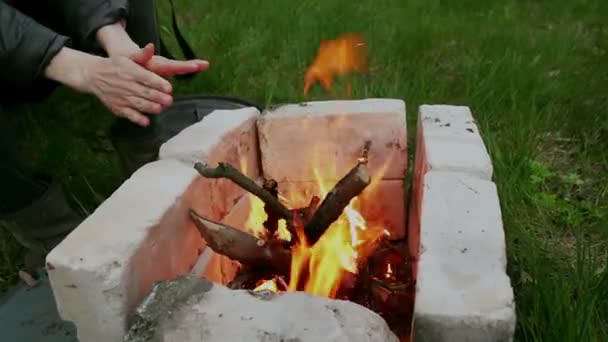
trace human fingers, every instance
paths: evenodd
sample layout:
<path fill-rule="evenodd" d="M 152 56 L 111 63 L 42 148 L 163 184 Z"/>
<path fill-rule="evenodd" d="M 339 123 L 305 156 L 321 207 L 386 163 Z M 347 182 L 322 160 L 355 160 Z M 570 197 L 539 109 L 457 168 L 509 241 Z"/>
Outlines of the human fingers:
<path fill-rule="evenodd" d="M 124 65 L 127 67 L 125 71 L 130 73 L 136 81 L 148 87 L 167 93 L 172 93 L 172 87 L 171 83 L 159 75 L 131 61 L 128 62 L 132 62 L 131 65 Z"/>
<path fill-rule="evenodd" d="M 149 62 L 150 60 L 154 55 L 154 44 L 150 43 L 131 56 L 131 59 L 136 63 L 143 65 Z"/>
<path fill-rule="evenodd" d="M 144 115 L 140 112 L 132 108 L 128 107 L 121 107 L 118 111 L 117 115 L 126 118 L 134 123 L 144 127 L 149 125 L 149 119 Z"/>
<path fill-rule="evenodd" d="M 173 101 L 172 95 L 157 90 L 143 85 L 138 83 L 133 83 L 128 86 L 126 91 L 131 95 L 142 98 L 159 104 L 163 106 L 163 107 L 167 107 L 171 105 Z"/>
<path fill-rule="evenodd" d="M 144 98 L 139 97 L 135 96 L 127 96 L 126 99 L 131 105 L 132 107 L 141 112 L 154 114 L 158 114 L 162 111 L 163 107 L 161 104 L 150 101 Z"/>
<path fill-rule="evenodd" d="M 207 61 L 199 60 L 179 61 L 171 60 L 161 56 L 154 56 L 146 65 L 147 69 L 164 77 L 174 77 L 172 76 L 187 74 L 201 71 L 209 68 L 209 64 Z"/>

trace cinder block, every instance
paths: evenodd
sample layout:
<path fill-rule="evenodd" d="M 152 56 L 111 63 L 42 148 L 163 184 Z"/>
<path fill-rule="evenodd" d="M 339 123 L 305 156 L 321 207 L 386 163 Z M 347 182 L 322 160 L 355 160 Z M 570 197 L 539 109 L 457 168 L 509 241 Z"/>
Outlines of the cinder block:
<path fill-rule="evenodd" d="M 258 179 L 260 171 L 256 122 L 261 113 L 254 107 L 232 110 L 216 110 L 206 116 L 199 122 L 185 129 L 161 146 L 159 153 L 159 159 L 177 159 L 192 168 L 196 162 L 207 163 L 210 167 L 214 167 L 221 162 L 229 163 L 251 179 Z M 210 203 L 216 211 L 220 213 L 220 218 L 225 216 L 245 192 L 241 187 L 226 179 L 212 179 L 210 183 L 210 195 L 212 199 Z"/>
<path fill-rule="evenodd" d="M 428 170 L 462 172 L 482 179 L 491 180 L 493 172 L 491 160 L 483 140 L 469 108 L 465 106 L 437 105 L 421 105 L 419 109 L 419 121 L 417 139 L 417 143 L 424 147 L 418 151 L 424 155 L 425 165 L 421 165 Z"/>
<path fill-rule="evenodd" d="M 360 156 L 365 140 L 371 140 L 372 144 L 369 156 L 369 164 L 372 175 L 387 179 L 403 179 L 407 165 L 406 108 L 404 101 L 395 99 L 366 99 L 343 101 L 320 101 L 286 105 L 265 112 L 258 121 L 258 128 L 261 152 L 262 168 L 265 177 L 274 179 L 278 182 L 291 181 L 313 181 L 317 179 L 315 169 L 326 179 L 339 179 L 353 167 Z"/>
<path fill-rule="evenodd" d="M 148 293 L 154 282 L 165 280 L 189 273 L 204 245 L 200 235 L 188 215 L 189 208 L 214 216 L 207 205 L 207 181 L 198 177 L 196 170 L 174 160 L 162 160 L 145 165 L 136 172 L 53 250 L 47 257 L 47 269 L 59 312 L 62 318 L 75 323 L 80 341 L 122 341 L 128 316 Z"/>
<path fill-rule="evenodd" d="M 216 110 L 207 115 L 200 121 L 186 128 L 162 145 L 159 151 L 159 159 L 176 159 L 193 166 L 195 162 L 205 162 L 214 167 L 218 162 L 226 162 L 240 169 L 245 174 L 254 178 L 258 175 L 257 136 L 256 121 L 261 113 L 254 107 L 232 110 Z"/>
<path fill-rule="evenodd" d="M 404 237 L 405 233 L 405 199 L 404 194 L 403 181 L 399 180 L 380 180 L 372 182 L 359 196 L 359 211 L 366 220 L 368 225 L 376 227 L 380 226 L 385 228 L 389 233 L 390 239 L 400 239 Z M 321 190 L 317 182 L 281 182 L 279 185 L 279 195 L 283 197 L 289 205 L 290 208 L 302 208 L 308 206 L 312 197 L 321 195 Z M 328 186 L 325 190 L 329 191 L 337 181 L 327 182 Z"/>
<path fill-rule="evenodd" d="M 512 341 L 516 322 L 514 296 L 509 277 L 506 272 L 506 248 L 499 200 L 495 183 L 462 173 L 430 171 L 424 175 L 421 195 L 419 237 L 420 244 L 417 277 L 417 292 L 414 316 L 414 335 L 416 341 Z"/>

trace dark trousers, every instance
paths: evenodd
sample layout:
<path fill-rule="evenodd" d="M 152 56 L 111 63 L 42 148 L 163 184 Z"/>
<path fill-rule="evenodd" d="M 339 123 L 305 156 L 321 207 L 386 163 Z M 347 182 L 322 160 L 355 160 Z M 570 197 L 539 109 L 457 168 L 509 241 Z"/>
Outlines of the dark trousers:
<path fill-rule="evenodd" d="M 12 130 L 8 123 L 7 117 L 9 109 L 0 105 L 0 215 L 16 211 L 26 206 L 44 193 L 48 185 L 48 181 L 53 175 L 39 175 L 26 168 L 18 152 Z M 159 44 L 159 34 L 155 9 L 155 0 L 131 0 L 131 13 L 128 19 L 128 32 L 132 39 L 140 46 L 153 42 L 157 48 Z M 125 119 L 118 119 L 114 127 L 123 132 L 127 132 L 135 138 L 148 134 L 154 127 L 153 119 L 150 126 L 142 128 Z M 19 1 L 15 1 L 16 7 L 41 22 L 46 22 L 49 27 L 57 32 L 65 34 L 65 30 L 60 23 L 56 24 L 48 21 L 46 17 L 36 18 L 37 9 L 30 8 L 19 8 Z M 40 87 L 33 85 L 31 92 L 39 92 L 39 94 L 28 94 L 31 99 L 40 99 L 51 94 L 47 86 Z M 26 1 L 21 4 L 33 4 L 37 3 Z M 86 51 L 92 53 L 99 53 L 99 51 Z"/>

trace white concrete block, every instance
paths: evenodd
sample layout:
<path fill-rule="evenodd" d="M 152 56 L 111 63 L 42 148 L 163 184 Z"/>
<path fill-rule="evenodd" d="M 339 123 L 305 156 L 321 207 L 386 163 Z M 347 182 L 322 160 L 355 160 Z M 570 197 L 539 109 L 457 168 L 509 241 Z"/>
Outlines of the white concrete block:
<path fill-rule="evenodd" d="M 215 167 L 218 163 L 223 162 L 230 164 L 252 179 L 258 179 L 260 173 L 257 130 L 256 121 L 261 113 L 254 107 L 232 110 L 216 110 L 206 116 L 199 122 L 185 129 L 161 146 L 159 153 L 159 159 L 176 159 L 191 167 L 197 162 L 207 163 L 211 167 Z M 241 187 L 226 179 L 211 179 L 210 183 L 211 201 L 209 205 L 213 206 L 213 211 L 220 213 L 219 217 L 209 217 L 213 219 L 220 219 L 226 215 L 238 200 L 246 193 Z"/>
<path fill-rule="evenodd" d="M 499 200 L 495 184 L 469 175 L 450 172 L 431 171 L 424 175 L 420 222 L 420 253 L 418 264 L 417 292 L 414 317 L 414 333 L 416 341 L 454 341 L 512 341 L 516 320 L 513 291 L 506 270 L 506 248 Z"/>
<path fill-rule="evenodd" d="M 189 273 L 204 245 L 200 235 L 188 215 L 188 209 L 207 212 L 208 193 L 205 179 L 200 178 L 196 170 L 174 160 L 162 160 L 145 165 L 136 172 L 69 235 L 47 257 L 47 269 L 60 316 L 76 324 L 79 341 L 122 341 L 128 316 L 132 311 L 149 292 L 154 282 L 165 280 Z"/>
<path fill-rule="evenodd" d="M 265 112 L 258 121 L 258 128 L 263 172 L 266 177 L 274 179 L 278 182 L 289 181 L 317 181 L 315 169 L 320 172 L 320 176 L 325 179 L 340 179 L 354 166 L 366 140 L 372 140 L 369 162 L 372 175 L 387 179 L 403 179 L 407 165 L 406 107 L 404 101 L 396 99 L 367 99 L 363 100 L 352 100 L 320 101 L 286 105 Z"/>
<path fill-rule="evenodd" d="M 439 105 L 421 105 L 419 109 L 419 119 L 417 143 L 424 147 L 419 151 L 425 154 L 426 163 L 425 167 L 428 170 L 462 172 L 491 181 L 493 173 L 493 167 L 488 152 L 469 108 L 465 106 Z"/>
<path fill-rule="evenodd" d="M 191 166 L 198 162 L 205 162 L 212 166 L 220 162 L 226 162 L 238 168 L 245 174 L 255 179 L 258 174 L 258 144 L 256 122 L 261 113 L 254 107 L 231 110 L 216 110 L 210 113 L 200 121 L 186 128 L 162 145 L 159 151 L 159 159 L 177 159 Z"/>
<path fill-rule="evenodd" d="M 208 283 L 203 280 L 179 278 L 171 284 L 163 283 L 153 292 L 156 296 L 147 300 L 148 306 L 142 309 L 141 317 L 155 317 L 155 319 L 142 319 L 130 332 L 130 341 L 151 340 L 161 342 L 238 342 L 242 341 L 261 342 L 297 341 L 306 342 L 395 342 L 399 341 L 382 317 L 367 308 L 349 301 L 330 299 L 301 292 L 289 292 L 278 294 L 266 291 L 232 290 L 220 285 Z M 179 298 L 174 302 L 160 299 L 173 297 Z M 166 310 L 172 314 L 155 314 Z M 196 281 L 197 285 L 189 285 Z"/>

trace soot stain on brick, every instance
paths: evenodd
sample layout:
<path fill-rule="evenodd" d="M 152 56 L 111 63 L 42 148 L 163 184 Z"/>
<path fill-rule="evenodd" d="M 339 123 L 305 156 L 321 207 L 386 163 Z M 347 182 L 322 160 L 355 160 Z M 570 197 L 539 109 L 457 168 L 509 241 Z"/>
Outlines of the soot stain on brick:
<path fill-rule="evenodd" d="M 297 338 L 287 337 L 281 334 L 279 334 L 262 330 L 257 330 L 257 333 L 258 341 L 265 342 L 301 342 L 301 339 Z"/>
<path fill-rule="evenodd" d="M 332 312 L 332 313 L 336 319 L 340 322 L 340 327 L 344 328 L 344 318 L 342 314 L 338 308 L 329 305 L 325 305 L 325 308 Z"/>

